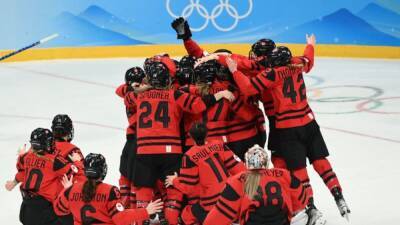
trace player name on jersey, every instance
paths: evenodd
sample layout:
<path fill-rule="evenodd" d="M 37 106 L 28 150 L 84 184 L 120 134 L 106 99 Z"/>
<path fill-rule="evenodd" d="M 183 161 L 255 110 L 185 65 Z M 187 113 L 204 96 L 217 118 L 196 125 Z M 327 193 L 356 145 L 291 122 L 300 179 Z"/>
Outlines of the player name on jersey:
<path fill-rule="evenodd" d="M 154 90 L 145 92 L 139 94 L 138 98 L 141 99 L 146 99 L 150 98 L 155 99 L 159 99 L 168 100 L 170 92 L 166 92 L 165 90 Z"/>
<path fill-rule="evenodd" d="M 103 193 L 96 193 L 92 200 L 90 201 L 103 202 L 107 202 L 107 195 Z M 70 196 L 69 201 L 83 202 L 84 201 L 83 197 L 83 193 L 73 193 L 71 197 Z"/>
<path fill-rule="evenodd" d="M 288 77 L 292 77 L 294 75 L 292 74 L 301 73 L 301 69 L 300 67 L 292 66 L 288 66 L 281 70 L 277 70 L 278 76 L 282 79 L 284 79 Z"/>
<path fill-rule="evenodd" d="M 26 166 L 28 167 L 41 168 L 45 168 L 46 162 L 46 160 L 44 159 L 39 159 L 27 158 L 25 162 Z"/>
<path fill-rule="evenodd" d="M 192 160 L 196 162 L 198 161 L 202 158 L 204 158 L 208 157 L 210 153 L 218 151 L 224 151 L 223 146 L 218 144 L 214 145 L 210 145 L 206 147 L 208 148 L 204 148 L 199 151 L 192 156 Z"/>

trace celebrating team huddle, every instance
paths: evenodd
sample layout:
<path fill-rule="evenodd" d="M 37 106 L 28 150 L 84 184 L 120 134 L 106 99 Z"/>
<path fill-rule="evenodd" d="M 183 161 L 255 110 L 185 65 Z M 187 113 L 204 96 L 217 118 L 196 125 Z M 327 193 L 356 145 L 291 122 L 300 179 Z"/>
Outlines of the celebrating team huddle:
<path fill-rule="evenodd" d="M 219 49 L 209 54 L 193 40 L 188 22 L 183 17 L 172 21 L 172 27 L 183 42 L 188 54 L 177 61 L 165 53 L 147 58 L 142 67 L 132 67 L 126 71 L 125 82 L 116 89 L 116 94 L 123 100 L 129 125 L 126 130 L 126 142 L 121 154 L 119 188 L 102 182 L 107 174 L 107 160 L 100 154 L 91 153 L 84 157 L 80 149 L 71 143 L 74 136 L 73 122 L 68 115 L 55 115 L 50 129 L 38 128 L 33 131 L 30 138 L 31 148 L 21 150 L 17 162 L 17 173 L 14 179 L 6 183 L 6 189 L 11 190 L 19 184 L 23 199 L 20 214 L 20 222 L 31 225 L 45 224 L 105 224 L 218 225 L 231 224 L 254 225 L 325 224 L 326 220 L 315 205 L 312 187 L 307 172 L 307 158 L 332 194 L 341 216 L 348 218 L 350 210 L 342 194 L 342 187 L 328 159 L 329 153 L 312 110 L 308 104 L 303 74 L 311 71 L 314 65 L 315 35 L 306 36 L 307 45 L 302 56 L 292 56 L 290 49 L 284 46 L 277 46 L 271 39 L 262 39 L 253 44 L 248 56 L 236 54 L 226 49 Z M 270 126 L 266 130 L 264 113 Z M 266 142 L 271 155 L 264 149 Z"/>

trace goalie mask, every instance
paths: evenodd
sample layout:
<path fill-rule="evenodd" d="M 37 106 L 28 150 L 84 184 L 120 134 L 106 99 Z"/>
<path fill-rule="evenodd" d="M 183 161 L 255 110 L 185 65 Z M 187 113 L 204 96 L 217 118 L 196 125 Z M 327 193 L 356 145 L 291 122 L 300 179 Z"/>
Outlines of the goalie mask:
<path fill-rule="evenodd" d="M 255 145 L 249 149 L 245 154 L 245 162 L 246 166 L 249 170 L 262 169 L 267 169 L 268 167 L 268 162 L 269 158 L 267 153 L 266 150 L 258 145 Z"/>

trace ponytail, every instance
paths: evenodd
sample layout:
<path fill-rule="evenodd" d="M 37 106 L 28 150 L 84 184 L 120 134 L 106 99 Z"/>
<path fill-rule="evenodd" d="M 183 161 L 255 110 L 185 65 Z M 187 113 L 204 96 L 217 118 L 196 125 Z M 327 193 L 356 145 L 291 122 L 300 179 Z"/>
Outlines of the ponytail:
<path fill-rule="evenodd" d="M 210 94 L 210 86 L 208 84 L 204 83 L 197 83 L 196 86 L 197 86 L 198 92 L 200 95 L 201 96 L 203 97 Z"/>
<path fill-rule="evenodd" d="M 82 192 L 83 192 L 83 201 L 86 203 L 90 202 L 94 197 L 96 193 L 97 185 L 97 183 L 95 179 L 92 179 L 88 178 L 86 182 L 84 184 Z"/>
<path fill-rule="evenodd" d="M 245 182 L 244 189 L 245 194 L 251 199 L 254 200 L 255 195 L 257 194 L 257 190 L 260 182 L 261 176 L 261 174 L 256 170 L 251 170 L 247 171 Z"/>

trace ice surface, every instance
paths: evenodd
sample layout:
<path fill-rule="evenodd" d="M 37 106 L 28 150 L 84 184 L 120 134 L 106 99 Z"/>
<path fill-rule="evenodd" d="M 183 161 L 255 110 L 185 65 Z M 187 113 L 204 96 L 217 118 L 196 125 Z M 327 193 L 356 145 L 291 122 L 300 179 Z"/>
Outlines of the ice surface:
<path fill-rule="evenodd" d="M 365 225 L 388 224 L 399 224 L 400 218 L 398 211 L 400 175 L 400 61 L 392 60 L 341 59 L 317 58 L 314 70 L 305 79 L 311 104 L 331 154 L 329 158 L 343 186 L 345 198 L 352 212 L 350 224 Z M 57 113 L 67 113 L 73 118 L 75 127 L 75 137 L 74 142 L 86 154 L 90 152 L 100 152 L 106 156 L 109 168 L 106 181 L 117 185 L 119 176 L 118 168 L 120 154 L 125 141 L 125 129 L 127 121 L 122 100 L 114 94 L 115 88 L 122 83 L 126 69 L 143 63 L 143 59 L 121 58 L 120 59 L 66 60 L 43 61 L 0 64 L 0 156 L 3 161 L 0 165 L 1 172 L 0 205 L 0 220 L 2 224 L 19 224 L 18 217 L 21 198 L 18 189 L 8 193 L 4 188 L 5 181 L 13 177 L 16 171 L 15 165 L 17 148 L 28 142 L 30 133 L 35 127 L 50 127 L 51 119 Z M 309 168 L 310 176 L 317 207 L 323 212 L 330 225 L 348 224 L 339 214 L 333 199 L 321 180 L 313 170 Z"/>

